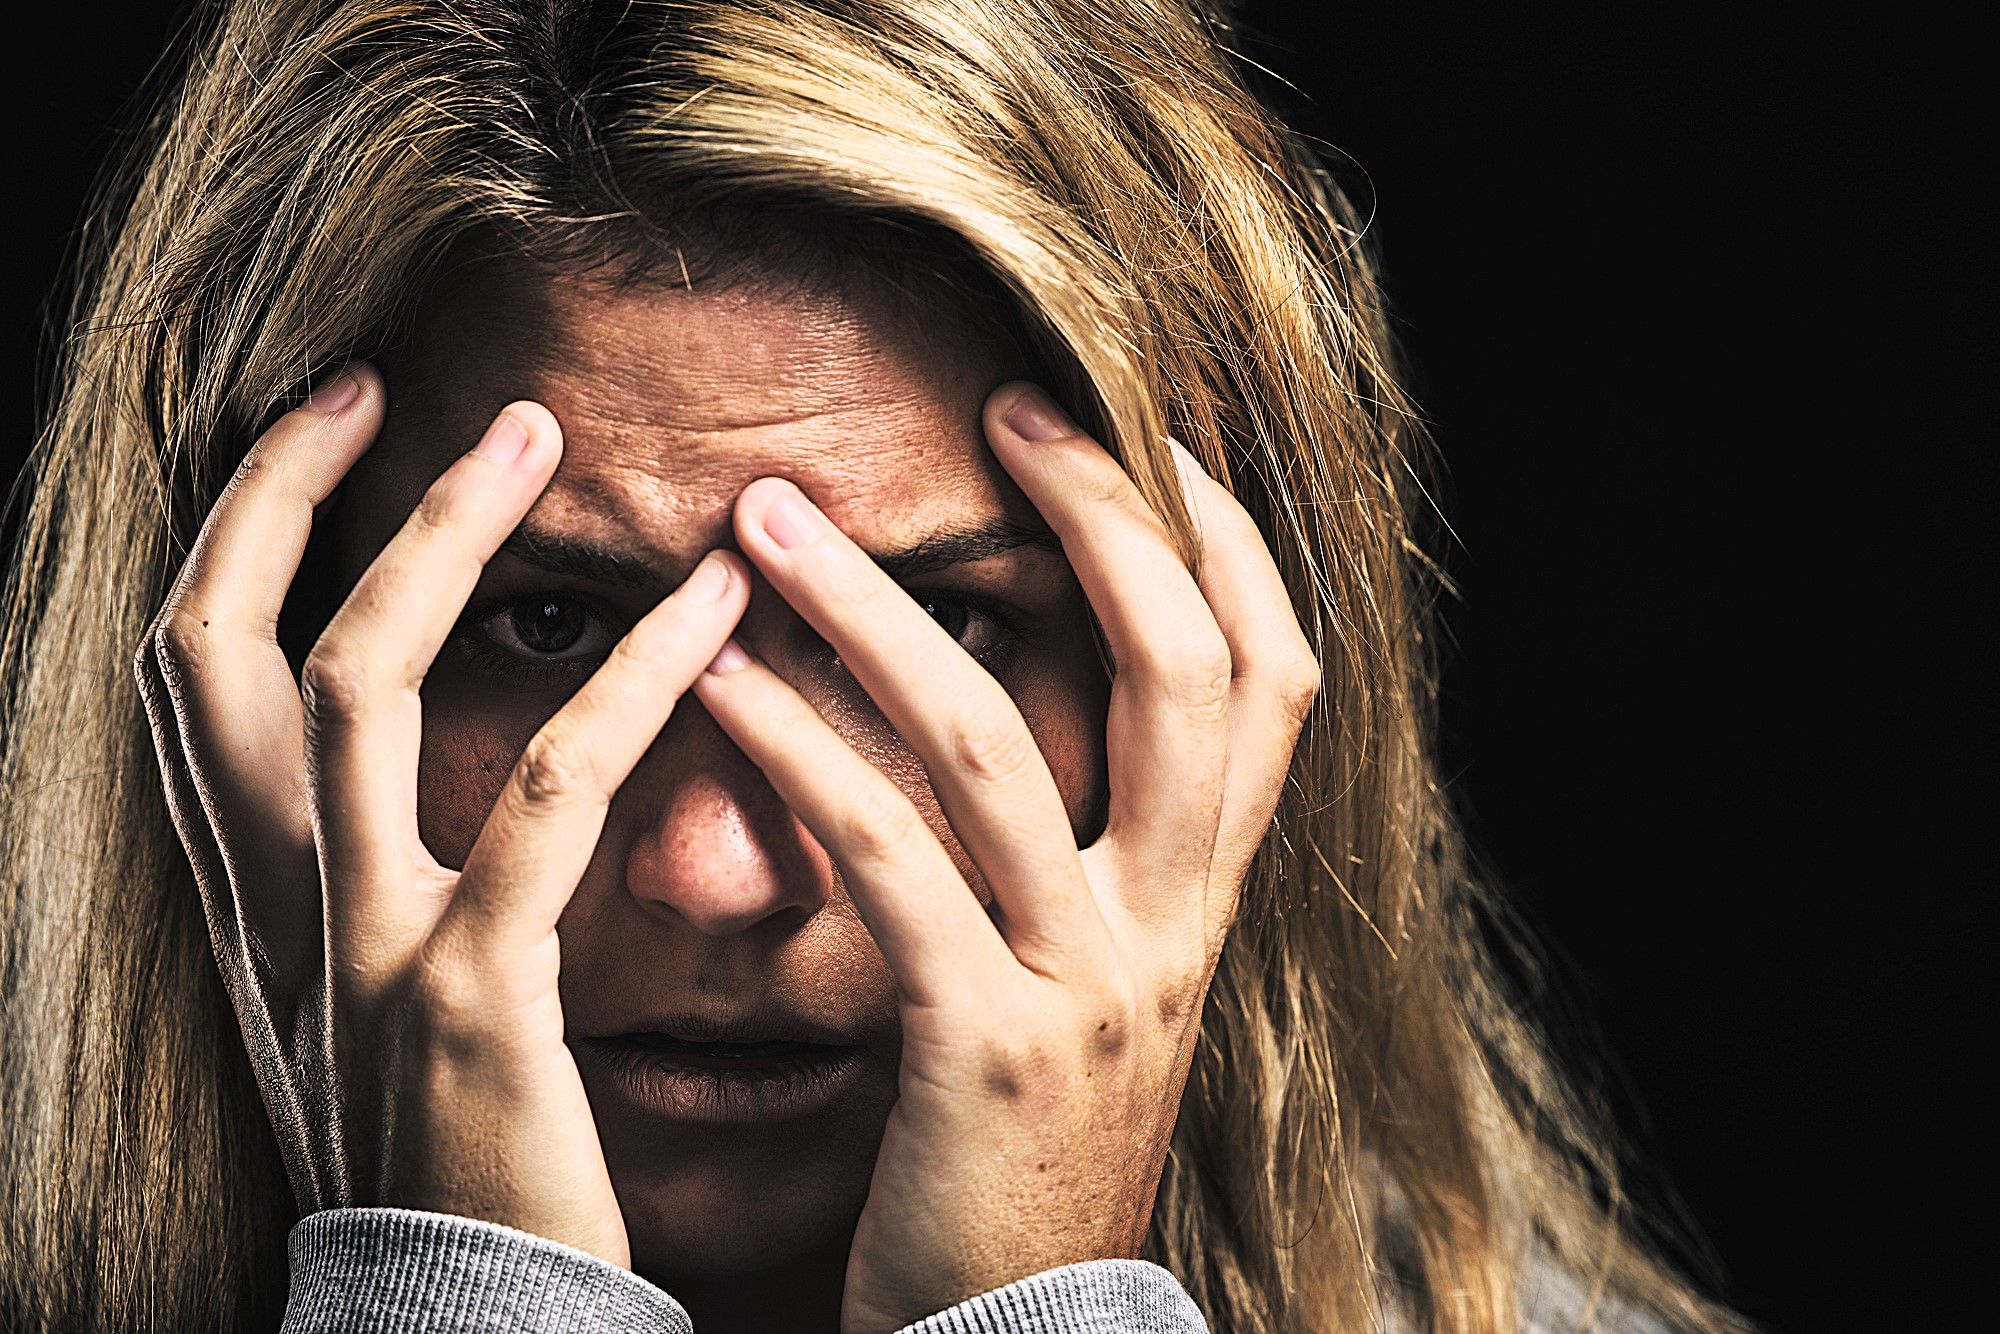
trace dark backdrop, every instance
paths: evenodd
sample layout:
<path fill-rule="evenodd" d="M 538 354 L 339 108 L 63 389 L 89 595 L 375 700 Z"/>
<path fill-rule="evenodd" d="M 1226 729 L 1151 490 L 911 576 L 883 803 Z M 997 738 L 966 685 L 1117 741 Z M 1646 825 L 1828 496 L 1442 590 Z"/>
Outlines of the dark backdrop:
<path fill-rule="evenodd" d="M 1456 790 L 1484 847 L 1556 954 L 1556 1021 L 1602 1051 L 1606 1092 L 1649 1163 L 1641 1191 L 1709 1242 L 1727 1295 L 1778 1330 L 1858 1330 L 1946 1323 L 1968 1298 L 1993 1150 L 1974 1120 L 1972 1076 L 1992 1030 L 1974 1006 L 1993 922 L 1983 759 L 1993 740 L 1992 671 L 1984 651 L 1994 526 L 1992 273 L 1985 253 L 1994 167 L 1973 37 L 1920 10 L 1709 4 L 1292 3 L 1253 4 L 1242 23 L 1266 87 L 1370 205 L 1420 395 L 1447 458 L 1458 603 L 1444 717 Z M 136 123 L 127 100 L 184 5 L 43 8 L 41 39 L 10 75 L 12 261 L 4 309 L 14 354 L 0 413 L 15 459 L 32 431 L 45 308 L 95 166 Z"/>

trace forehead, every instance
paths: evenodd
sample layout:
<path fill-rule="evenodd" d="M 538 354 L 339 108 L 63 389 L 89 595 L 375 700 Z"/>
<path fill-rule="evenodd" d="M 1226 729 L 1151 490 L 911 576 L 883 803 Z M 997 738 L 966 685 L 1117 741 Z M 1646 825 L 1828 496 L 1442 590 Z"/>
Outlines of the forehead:
<path fill-rule="evenodd" d="M 424 303 L 405 343 L 385 357 L 391 417 L 371 462 L 409 503 L 508 401 L 530 397 L 550 407 L 564 430 L 564 461 L 530 517 L 540 527 L 664 548 L 703 547 L 724 539 L 732 500 L 751 480 L 772 475 L 793 479 L 865 546 L 905 546 L 940 527 L 1006 515 L 1027 521 L 1033 514 L 985 449 L 978 419 L 984 398 L 996 384 L 1026 373 L 1011 343 L 969 300 L 954 315 L 919 317 L 869 284 L 732 287 L 619 286 L 523 266 L 486 263 L 453 279 Z"/>

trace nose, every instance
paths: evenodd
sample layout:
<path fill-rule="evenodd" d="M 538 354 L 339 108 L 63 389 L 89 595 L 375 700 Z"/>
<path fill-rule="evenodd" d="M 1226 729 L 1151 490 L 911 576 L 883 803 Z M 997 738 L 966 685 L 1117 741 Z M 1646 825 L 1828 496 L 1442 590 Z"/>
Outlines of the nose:
<path fill-rule="evenodd" d="M 694 718 L 676 718 L 641 766 L 640 780 L 641 822 L 626 859 L 627 890 L 650 913 L 665 920 L 680 920 L 707 936 L 723 937 L 761 928 L 782 931 L 799 927 L 829 901 L 832 861 L 757 770 L 704 714 Z M 698 714 L 700 708 L 688 697 L 681 706 Z"/>

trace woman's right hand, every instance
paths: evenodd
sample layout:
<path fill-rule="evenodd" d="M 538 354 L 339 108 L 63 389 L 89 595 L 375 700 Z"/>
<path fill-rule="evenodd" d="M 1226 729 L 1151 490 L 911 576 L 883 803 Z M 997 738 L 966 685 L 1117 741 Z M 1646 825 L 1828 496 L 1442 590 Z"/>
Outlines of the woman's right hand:
<path fill-rule="evenodd" d="M 303 556 L 314 512 L 379 432 L 386 403 L 381 377 L 365 364 L 328 383 L 259 439 L 208 516 L 184 569 L 134 661 L 173 817 L 196 874 L 214 948 L 302 1209 L 385 1204 L 502 1222 L 629 1266 L 629 1246 L 579 1074 L 563 1039 L 556 922 L 590 860 L 611 798 L 742 616 L 750 585 L 740 557 L 712 552 L 681 587 L 643 618 L 526 748 L 461 870 L 440 865 L 419 841 L 416 804 L 422 682 L 490 558 L 548 484 L 562 452 L 559 427 L 545 407 L 522 401 L 503 410 L 477 446 L 448 467 L 332 618 L 295 679 L 277 640 L 278 615 Z"/>

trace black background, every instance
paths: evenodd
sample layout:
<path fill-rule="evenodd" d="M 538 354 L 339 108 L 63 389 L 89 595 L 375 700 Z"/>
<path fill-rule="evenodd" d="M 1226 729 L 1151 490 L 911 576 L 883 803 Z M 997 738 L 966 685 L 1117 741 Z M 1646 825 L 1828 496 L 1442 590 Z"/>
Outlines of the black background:
<path fill-rule="evenodd" d="M 1996 882 L 1986 855 L 1994 678 L 1987 655 L 1995 482 L 1989 209 L 1995 172 L 1976 36 L 1922 10 L 1736 4 L 1293 3 L 1249 5 L 1245 46 L 1288 85 L 1264 84 L 1295 124 L 1330 144 L 1343 181 L 1370 201 L 1417 388 L 1449 464 L 1450 568 L 1463 586 L 1446 697 L 1447 758 L 1478 838 L 1558 957 L 1554 1012 L 1603 1044 L 1606 1090 L 1652 1169 L 1640 1182 L 1658 1208 L 1681 1211 L 1714 1248 L 1727 1297 L 1777 1330 L 1867 1330 L 1953 1321 L 1983 1266 L 1992 1152 L 1972 1082 L 1994 1047 L 1982 982 Z M 137 124 L 130 99 L 185 6 L 43 8 L 7 84 L 13 152 L 5 318 L 14 353 L 0 408 L 11 469 L 32 435 L 49 298 L 96 166 Z"/>

